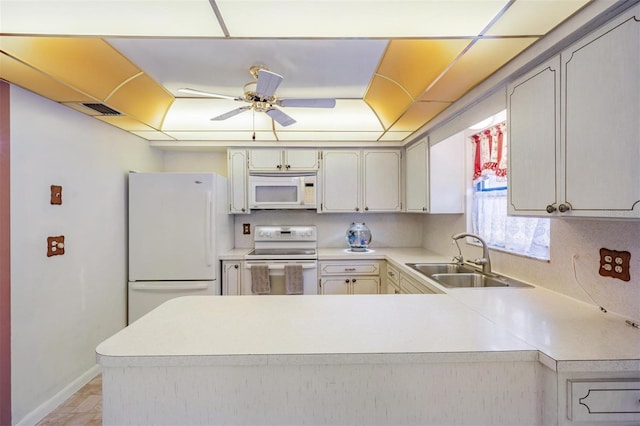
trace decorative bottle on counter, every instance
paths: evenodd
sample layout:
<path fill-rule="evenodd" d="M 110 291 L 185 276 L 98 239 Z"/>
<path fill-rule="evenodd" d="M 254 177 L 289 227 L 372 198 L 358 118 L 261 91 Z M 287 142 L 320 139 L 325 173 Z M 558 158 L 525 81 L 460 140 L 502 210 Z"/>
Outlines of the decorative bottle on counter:
<path fill-rule="evenodd" d="M 346 240 L 349 247 L 351 251 L 358 252 L 366 252 L 371 241 L 372 237 L 370 229 L 363 223 L 352 223 L 350 227 L 347 229 L 346 236 Z"/>

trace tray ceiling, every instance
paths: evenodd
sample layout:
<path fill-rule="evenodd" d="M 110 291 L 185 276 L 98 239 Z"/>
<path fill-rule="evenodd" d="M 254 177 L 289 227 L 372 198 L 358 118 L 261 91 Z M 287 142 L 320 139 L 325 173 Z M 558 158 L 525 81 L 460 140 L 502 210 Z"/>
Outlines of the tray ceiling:
<path fill-rule="evenodd" d="M 263 141 L 366 142 L 381 141 L 402 143 L 442 111 L 588 3 L 584 0 L 545 1 L 541 0 L 401 1 L 394 0 L 308 1 L 234 0 L 114 1 L 94 0 L 74 1 L 0 0 L 0 78 L 152 141 L 220 141 Z M 284 128 L 262 112 L 249 111 L 220 122 L 209 119 L 245 104 L 226 99 L 212 99 L 178 92 L 183 87 L 242 97 L 244 84 L 253 81 L 248 68 L 259 64 L 285 77 L 276 93 L 279 98 L 337 98 L 335 109 L 281 107 L 298 122 Z M 102 103 L 120 114 L 107 116 L 84 105 L 88 103 Z"/>

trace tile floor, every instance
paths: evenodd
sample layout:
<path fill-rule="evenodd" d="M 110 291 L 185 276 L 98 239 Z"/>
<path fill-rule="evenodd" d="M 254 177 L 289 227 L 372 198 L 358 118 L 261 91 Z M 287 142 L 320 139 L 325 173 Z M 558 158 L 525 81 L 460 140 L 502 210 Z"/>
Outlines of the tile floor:
<path fill-rule="evenodd" d="M 101 396 L 102 382 L 101 375 L 98 375 L 38 423 L 37 426 L 93 426 L 102 424 L 102 413 Z"/>

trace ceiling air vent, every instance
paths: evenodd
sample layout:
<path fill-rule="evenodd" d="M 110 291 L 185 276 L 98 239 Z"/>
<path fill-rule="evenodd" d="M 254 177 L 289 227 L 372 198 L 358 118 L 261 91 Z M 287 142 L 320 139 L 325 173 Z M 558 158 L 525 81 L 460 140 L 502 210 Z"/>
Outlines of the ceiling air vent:
<path fill-rule="evenodd" d="M 110 116 L 118 116 L 123 114 L 101 103 L 82 103 L 82 105 L 100 113 L 100 114 Z"/>

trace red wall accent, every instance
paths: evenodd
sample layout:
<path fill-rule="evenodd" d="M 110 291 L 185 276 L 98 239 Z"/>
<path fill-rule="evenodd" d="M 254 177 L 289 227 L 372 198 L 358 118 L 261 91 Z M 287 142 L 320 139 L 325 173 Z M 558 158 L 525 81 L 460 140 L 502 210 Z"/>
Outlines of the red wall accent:
<path fill-rule="evenodd" d="M 11 352 L 10 339 L 11 335 L 10 286 L 11 282 L 10 267 L 10 89 L 10 84 L 0 80 L 0 425 L 11 425 Z"/>

